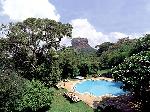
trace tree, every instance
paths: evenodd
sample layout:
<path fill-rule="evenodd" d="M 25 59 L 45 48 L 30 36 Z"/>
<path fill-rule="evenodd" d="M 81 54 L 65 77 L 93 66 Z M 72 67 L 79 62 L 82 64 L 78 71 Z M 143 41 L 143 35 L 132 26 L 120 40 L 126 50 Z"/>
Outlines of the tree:
<path fill-rule="evenodd" d="M 131 91 L 142 103 L 144 108 L 148 108 L 148 107 L 150 103 L 150 53 L 149 51 L 145 51 L 132 56 L 129 58 L 125 59 L 123 63 L 120 64 L 112 69 L 113 77 L 114 77 L 116 81 L 121 81 L 125 84 L 124 88 Z"/>
<path fill-rule="evenodd" d="M 57 22 L 53 20 L 45 19 L 27 18 L 29 19 L 24 20 L 23 22 L 11 23 L 8 25 L 2 25 L 1 30 L 2 33 L 6 35 L 7 39 L 5 50 L 7 50 L 7 54 L 13 59 L 14 67 L 18 73 L 22 75 L 24 77 L 30 79 L 35 78 L 43 81 L 49 84 L 49 80 L 55 82 L 60 79 L 59 78 L 60 73 L 58 69 L 59 69 L 58 63 L 57 60 L 59 58 L 56 51 L 58 48 L 61 40 L 64 36 L 71 37 L 72 30 L 72 26 L 69 24 L 62 24 L 61 22 Z"/>
<path fill-rule="evenodd" d="M 84 62 L 86 63 L 82 63 L 79 68 L 80 70 L 80 75 L 84 77 L 87 77 L 89 75 L 89 71 L 90 67 L 88 63 Z"/>
<path fill-rule="evenodd" d="M 91 63 L 90 66 L 89 73 L 90 75 L 97 74 L 99 64 L 98 66 L 98 63 Z"/>
<path fill-rule="evenodd" d="M 101 49 L 106 46 L 107 49 L 101 53 L 100 58 L 100 63 L 101 67 L 99 68 L 105 69 L 112 68 L 112 66 L 115 66 L 123 62 L 123 60 L 127 57 L 131 56 L 132 52 L 131 54 L 132 49 L 134 49 L 134 45 L 137 41 L 135 39 L 123 38 L 121 40 L 120 38 L 117 42 L 112 44 L 113 43 L 104 43 L 101 45 L 100 46 Z M 100 49 L 98 49 L 97 53 L 98 53 Z"/>
<path fill-rule="evenodd" d="M 61 58 L 59 58 L 60 70 L 61 68 L 62 72 L 61 75 L 62 79 L 70 78 L 74 78 L 75 76 L 79 75 L 79 70 L 78 68 L 79 62 L 77 53 L 78 52 L 71 48 L 65 48 L 63 49 L 59 52 L 59 54 Z"/>
<path fill-rule="evenodd" d="M 96 46 L 96 49 L 98 46 L 98 48 L 97 52 L 96 52 L 98 56 L 101 56 L 102 52 L 107 51 L 109 48 L 110 47 L 114 44 L 109 42 L 105 42 L 101 44 Z"/>
<path fill-rule="evenodd" d="M 64 48 L 59 51 L 59 54 L 61 58 L 59 58 L 60 68 L 62 70 L 62 74 L 61 75 L 62 79 L 71 78 L 73 78 L 79 75 L 87 76 L 88 73 L 88 75 L 95 74 L 96 74 L 98 70 L 98 63 L 97 59 L 96 54 L 95 55 L 92 51 L 92 54 L 90 50 L 90 52 L 85 52 L 79 51 L 73 48 L 67 47 L 69 48 Z"/>
<path fill-rule="evenodd" d="M 149 50 L 150 46 L 150 34 L 147 34 L 143 37 L 142 37 L 135 41 L 137 42 L 133 43 L 133 47 L 132 48 L 129 52 L 130 55 L 135 54 L 136 54 L 142 51 L 146 51 Z"/>
<path fill-rule="evenodd" d="M 7 40 L 6 38 L 0 38 L 0 69 L 6 68 L 7 66 L 7 68 L 10 67 L 10 60 L 11 62 L 10 57 L 7 53 L 7 48 L 6 44 Z"/>

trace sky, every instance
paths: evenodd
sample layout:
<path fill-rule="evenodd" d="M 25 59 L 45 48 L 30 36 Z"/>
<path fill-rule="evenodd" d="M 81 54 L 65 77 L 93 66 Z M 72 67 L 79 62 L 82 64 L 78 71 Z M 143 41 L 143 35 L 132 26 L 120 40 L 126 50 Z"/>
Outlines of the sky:
<path fill-rule="evenodd" d="M 0 0 L 0 23 L 7 23 L 11 21 L 17 22 L 18 21 L 22 21 L 27 18 L 29 17 L 46 18 L 53 19 L 57 21 L 61 21 L 63 23 L 68 23 L 72 24 L 73 28 L 73 38 L 79 37 L 84 38 L 88 38 L 89 42 L 89 44 L 93 47 L 104 42 L 116 42 L 118 39 L 126 37 L 133 38 L 137 38 L 144 35 L 145 34 L 150 32 L 150 0 Z M 71 40 L 65 37 L 61 42 L 61 44 L 66 45 L 71 45 L 70 41 Z"/>

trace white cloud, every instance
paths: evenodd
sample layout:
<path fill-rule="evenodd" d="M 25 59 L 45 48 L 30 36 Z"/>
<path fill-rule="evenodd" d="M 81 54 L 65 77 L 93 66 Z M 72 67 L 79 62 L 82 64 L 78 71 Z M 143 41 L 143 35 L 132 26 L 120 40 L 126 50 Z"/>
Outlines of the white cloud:
<path fill-rule="evenodd" d="M 137 38 L 141 35 L 139 34 L 135 34 L 137 33 L 130 35 L 119 32 L 112 32 L 105 34 L 101 32 L 96 31 L 96 29 L 89 23 L 87 19 L 75 19 L 71 21 L 70 24 L 72 24 L 73 28 L 73 33 L 72 31 L 73 38 L 79 37 L 83 38 L 87 38 L 89 42 L 89 43 L 92 47 L 96 47 L 95 46 L 104 42 L 115 42 L 119 39 L 122 38 L 129 37 L 130 39 Z M 62 38 L 64 39 L 62 40 L 61 44 L 64 44 L 68 46 L 71 45 L 71 40 L 66 38 Z"/>
<path fill-rule="evenodd" d="M 77 37 L 81 37 L 86 38 L 89 40 L 89 43 L 92 47 L 96 47 L 95 46 L 104 42 L 115 42 L 119 39 L 122 38 L 127 37 L 129 36 L 125 34 L 120 32 L 111 32 L 107 34 L 105 34 L 101 32 L 96 31 L 96 29 L 89 23 L 87 19 L 74 19 L 76 20 L 72 20 L 71 23 L 74 29 L 73 30 L 73 38 Z"/>
<path fill-rule="evenodd" d="M 58 21 L 59 21 L 60 16 L 56 11 L 55 6 L 52 4 L 47 0 L 1 0 L 1 2 L 3 10 L 1 12 L 2 15 L 6 15 L 10 17 L 11 20 L 20 21 L 25 20 L 25 19 L 30 17 L 43 18 L 47 18 L 52 19 Z"/>
<path fill-rule="evenodd" d="M 67 46 L 71 46 L 71 39 L 67 37 L 66 37 L 62 38 L 62 39 L 60 43 L 60 45 Z"/>
<path fill-rule="evenodd" d="M 93 47 L 99 43 L 106 41 L 109 41 L 109 38 L 105 36 L 102 32 L 97 32 L 95 28 L 89 23 L 87 19 L 74 19 L 76 20 L 72 20 L 71 23 L 73 27 L 73 37 L 78 37 L 87 38 L 89 40 L 89 44 Z"/>
<path fill-rule="evenodd" d="M 129 36 L 125 34 L 120 32 L 112 32 L 108 35 L 111 41 L 115 41 L 121 38 L 127 37 Z"/>

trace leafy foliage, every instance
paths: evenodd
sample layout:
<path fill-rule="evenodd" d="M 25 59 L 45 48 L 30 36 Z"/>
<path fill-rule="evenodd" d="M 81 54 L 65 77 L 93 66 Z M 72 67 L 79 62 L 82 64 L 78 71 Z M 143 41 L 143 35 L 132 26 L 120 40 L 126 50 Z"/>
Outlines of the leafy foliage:
<path fill-rule="evenodd" d="M 107 69 L 112 68 L 112 67 L 117 65 L 121 63 L 122 63 L 125 58 L 130 56 L 133 53 L 129 52 L 134 48 L 134 44 L 136 43 L 136 40 L 132 40 L 128 38 L 124 38 L 120 39 L 115 43 L 112 44 L 111 42 L 108 47 L 107 43 L 104 43 L 99 46 L 102 46 L 107 45 L 107 50 L 102 52 L 100 56 L 100 65 L 101 69 Z M 101 47 L 97 50 L 100 51 Z"/>
<path fill-rule="evenodd" d="M 149 50 L 148 52 L 145 51 L 132 56 L 129 58 L 125 59 L 123 63 L 121 64 L 120 64 L 112 69 L 113 77 L 114 75 L 115 80 L 120 81 L 121 81 L 125 84 L 124 88 L 127 89 L 131 91 L 142 101 L 143 105 L 145 105 L 149 104 L 150 98 L 150 54 Z"/>
<path fill-rule="evenodd" d="M 8 69 L 4 71 L 2 70 L 0 70 L 0 111 L 5 112 L 11 111 L 15 111 L 15 107 L 16 101 L 17 100 L 19 99 L 21 94 L 22 94 L 23 90 L 24 86 L 25 88 L 24 82 L 25 84 L 25 80 L 17 75 L 14 71 Z"/>
<path fill-rule="evenodd" d="M 146 34 L 145 36 L 138 39 L 137 39 L 135 43 L 133 43 L 133 47 L 132 48 L 129 52 L 130 55 L 135 54 L 136 54 L 142 51 L 146 51 L 149 50 L 150 46 L 150 34 Z"/>
<path fill-rule="evenodd" d="M 41 82 L 33 80 L 31 82 L 20 77 L 14 72 L 9 70 L 2 72 L 4 71 L 1 71 L 0 84 L 0 95 L 1 93 L 0 100 L 0 110 L 5 112 L 10 111 L 23 111 L 27 110 L 34 111 L 47 107 L 50 107 L 51 101 L 53 97 L 53 91 L 44 86 Z"/>
<path fill-rule="evenodd" d="M 115 43 L 105 42 L 101 44 L 96 46 L 96 48 L 98 48 L 97 52 L 96 52 L 98 56 L 101 56 L 103 52 L 107 51 L 109 48 L 110 47 Z"/>
<path fill-rule="evenodd" d="M 62 70 L 62 74 L 61 75 L 62 79 L 68 78 L 71 77 L 69 78 L 74 78 L 76 76 L 80 75 L 86 77 L 88 75 L 96 74 L 98 70 L 98 60 L 96 56 L 97 55 L 91 54 L 90 53 L 92 52 L 86 53 L 84 51 L 84 53 L 72 48 L 64 48 L 59 51 L 60 59 L 59 57 L 60 69 Z"/>
<path fill-rule="evenodd" d="M 36 111 L 40 109 L 45 108 L 49 109 L 50 105 L 51 105 L 51 101 L 53 97 L 52 98 L 53 94 L 53 91 L 50 89 L 49 89 L 42 84 L 42 83 L 38 81 L 33 80 L 30 82 L 31 81 L 27 81 L 25 85 L 27 86 L 25 88 L 21 95 L 20 99 L 18 99 L 15 105 L 16 105 L 17 109 L 17 110 L 21 111 L 23 110 L 27 110 L 31 109 L 32 111 Z"/>
<path fill-rule="evenodd" d="M 5 54 L 7 54 L 12 57 L 11 58 L 13 62 L 13 68 L 20 74 L 24 77 L 28 79 L 32 80 L 32 78 L 38 79 L 49 85 L 56 83 L 59 79 L 60 73 L 58 62 L 57 63 L 58 56 L 56 52 L 59 46 L 59 44 L 61 40 L 64 36 L 71 37 L 72 26 L 69 24 L 62 24 L 61 22 L 57 22 L 53 20 L 45 19 L 28 18 L 22 22 L 15 23 L 11 23 L 8 25 L 2 25 L 1 31 L 5 33 L 7 38 L 5 43 L 1 42 L 6 45 L 4 45 Z M 48 81 L 51 80 L 51 82 Z"/>

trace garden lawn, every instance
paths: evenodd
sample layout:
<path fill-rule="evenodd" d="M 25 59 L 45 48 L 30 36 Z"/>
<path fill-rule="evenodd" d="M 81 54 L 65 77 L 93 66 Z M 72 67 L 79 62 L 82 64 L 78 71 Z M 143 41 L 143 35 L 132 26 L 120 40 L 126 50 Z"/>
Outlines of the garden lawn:
<path fill-rule="evenodd" d="M 50 112 L 94 112 L 92 108 L 87 105 L 83 102 L 81 101 L 77 103 L 70 103 L 70 101 L 66 99 L 63 95 L 65 91 L 64 89 L 60 89 L 58 90 L 54 89 L 55 93 L 54 91 L 54 99 L 52 101 L 51 107 L 49 111 Z"/>

